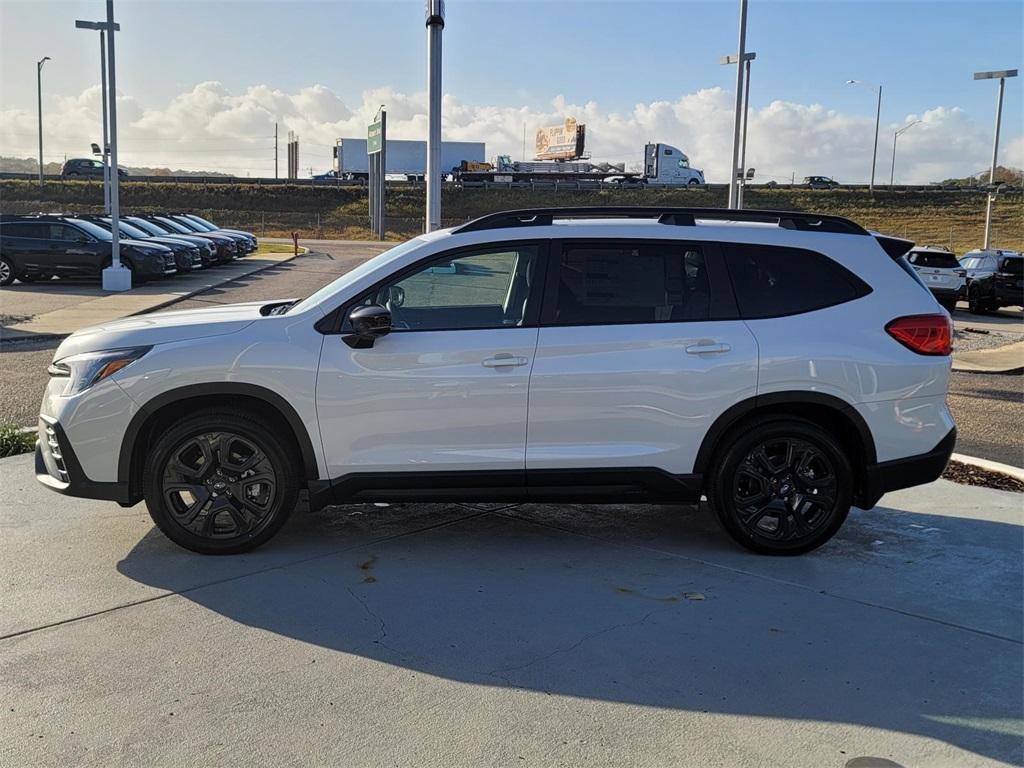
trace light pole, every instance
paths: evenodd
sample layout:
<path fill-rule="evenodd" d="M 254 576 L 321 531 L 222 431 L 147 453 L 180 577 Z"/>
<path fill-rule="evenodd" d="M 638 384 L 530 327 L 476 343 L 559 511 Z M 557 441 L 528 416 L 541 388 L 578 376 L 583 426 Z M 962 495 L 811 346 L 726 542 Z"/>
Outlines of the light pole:
<path fill-rule="evenodd" d="M 1005 83 L 1006 78 L 1018 76 L 1018 70 L 1013 70 L 978 72 L 974 73 L 974 80 L 999 79 L 997 98 L 996 115 L 992 156 L 989 181 L 990 189 L 988 193 L 984 240 L 983 248 L 987 250 L 990 246 L 992 217 L 992 212 L 995 194 L 994 186 L 997 163 L 998 147 L 1001 123 L 1001 115 Z"/>
<path fill-rule="evenodd" d="M 734 119 L 733 142 L 731 159 L 728 204 L 729 209 L 736 209 L 739 204 L 739 180 L 740 134 L 743 104 L 744 78 L 744 66 L 737 66 Z M 745 45 L 747 14 L 747 0 L 740 0 L 740 11 L 737 62 L 742 63 L 745 59 Z"/>
<path fill-rule="evenodd" d="M 39 182 L 43 183 L 43 135 L 42 118 L 41 95 L 41 72 L 43 65 L 46 61 L 51 60 L 47 55 L 37 62 L 37 92 L 38 114 L 38 133 L 39 155 L 39 163 L 38 174 Z"/>
<path fill-rule="evenodd" d="M 76 20 L 75 26 L 79 29 L 99 30 L 100 34 L 101 88 L 102 116 L 102 140 L 101 159 L 103 166 L 104 209 L 105 213 L 110 214 L 110 174 L 108 153 L 109 149 L 108 132 L 108 100 L 106 66 L 106 51 L 105 38 L 107 26 L 106 22 L 93 22 L 81 20 Z M 119 30 L 119 25 L 115 24 L 114 31 Z"/>
<path fill-rule="evenodd" d="M 742 209 L 745 187 L 746 175 L 745 156 L 749 108 L 750 75 L 751 63 L 756 57 L 756 53 L 750 52 L 743 55 L 744 67 L 744 91 L 742 109 L 742 124 L 740 157 L 738 167 L 739 184 L 736 205 L 737 209 Z M 736 64 L 739 60 L 738 56 L 729 55 L 720 58 L 720 64 L 725 65 Z"/>
<path fill-rule="evenodd" d="M 890 190 L 892 190 L 894 183 L 894 172 L 896 152 L 896 146 L 898 137 L 915 125 L 921 122 L 921 120 L 916 120 L 899 129 L 894 132 L 892 159 L 890 179 Z"/>
<path fill-rule="evenodd" d="M 425 230 L 430 232 L 440 228 L 441 218 L 441 180 L 440 176 L 441 144 L 441 94 L 442 32 L 445 23 L 443 0 L 426 0 L 427 55 L 428 59 L 428 117 L 426 205 L 426 215 Z"/>
<path fill-rule="evenodd" d="M 847 84 L 862 85 L 877 93 L 876 118 L 872 159 L 872 163 L 871 178 L 869 186 L 869 193 L 873 195 L 875 174 L 876 170 L 877 153 L 880 117 L 880 108 L 882 92 L 882 85 L 875 86 L 858 80 L 847 80 Z"/>

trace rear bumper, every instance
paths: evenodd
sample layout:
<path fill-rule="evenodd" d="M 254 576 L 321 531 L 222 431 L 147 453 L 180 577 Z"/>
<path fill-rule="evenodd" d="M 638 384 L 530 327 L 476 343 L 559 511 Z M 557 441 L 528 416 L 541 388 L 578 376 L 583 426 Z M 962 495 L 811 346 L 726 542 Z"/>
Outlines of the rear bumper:
<path fill-rule="evenodd" d="M 957 432 L 954 426 L 933 450 L 926 453 L 884 462 L 870 464 L 865 467 L 864 486 L 862 492 L 856 502 L 861 508 L 871 509 L 886 492 L 929 483 L 937 479 L 941 476 L 947 465 L 954 448 Z"/>
<path fill-rule="evenodd" d="M 928 287 L 932 294 L 938 298 L 947 298 L 949 299 L 966 297 L 965 287 L 961 286 L 957 288 L 937 287 Z"/>

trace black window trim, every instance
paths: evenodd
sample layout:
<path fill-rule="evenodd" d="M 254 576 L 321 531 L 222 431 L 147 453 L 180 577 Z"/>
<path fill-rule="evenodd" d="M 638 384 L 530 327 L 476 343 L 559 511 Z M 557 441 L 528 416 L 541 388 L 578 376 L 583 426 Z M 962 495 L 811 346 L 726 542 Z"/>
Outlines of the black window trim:
<path fill-rule="evenodd" d="M 784 317 L 791 317 L 832 308 L 863 298 L 873 292 L 873 288 L 842 264 L 819 251 L 809 248 L 796 246 L 759 243 L 735 242 L 731 241 L 720 243 L 726 247 L 748 247 L 781 250 L 801 251 L 825 260 L 835 269 L 837 274 L 845 279 L 855 291 L 855 295 L 843 301 L 823 305 L 797 311 L 783 311 L 771 314 L 746 315 L 739 308 L 739 299 L 736 295 L 736 302 L 738 310 L 738 317 L 746 321 L 773 319 Z M 735 284 L 732 283 L 730 273 L 730 282 L 735 295 Z M 725 261 L 725 247 L 721 253 Z M 915 274 L 912 267 L 908 264 L 908 268 Z M 919 276 L 916 281 L 921 282 Z"/>
<path fill-rule="evenodd" d="M 531 293 L 535 292 L 543 299 L 550 249 L 551 238 L 518 238 L 511 240 L 496 241 L 465 245 L 438 252 L 422 258 L 399 270 L 392 272 L 329 312 L 313 326 L 323 335 L 342 335 L 350 332 L 344 327 L 350 311 L 364 300 L 367 295 L 379 290 L 387 284 L 399 282 L 415 273 L 431 262 L 455 259 L 462 255 L 500 251 L 521 246 L 538 246 L 538 263 L 535 267 L 534 284 L 530 287 Z M 537 327 L 541 309 L 541 301 L 529 302 L 528 311 L 521 324 L 513 326 L 494 326 L 464 327 L 449 329 L 392 329 L 391 333 L 414 333 L 517 329 Z"/>
<path fill-rule="evenodd" d="M 661 325 L 709 322 L 739 319 L 738 309 L 718 242 L 692 239 L 619 237 L 615 238 L 597 238 L 591 237 L 553 239 L 546 272 L 544 297 L 541 303 L 540 327 L 588 327 L 638 325 Z M 558 279 L 557 271 L 565 248 L 587 246 L 608 247 L 666 245 L 699 250 L 703 254 L 708 275 L 709 299 L 708 316 L 704 318 L 647 321 L 571 322 L 560 322 L 554 319 L 554 309 L 557 301 Z"/>

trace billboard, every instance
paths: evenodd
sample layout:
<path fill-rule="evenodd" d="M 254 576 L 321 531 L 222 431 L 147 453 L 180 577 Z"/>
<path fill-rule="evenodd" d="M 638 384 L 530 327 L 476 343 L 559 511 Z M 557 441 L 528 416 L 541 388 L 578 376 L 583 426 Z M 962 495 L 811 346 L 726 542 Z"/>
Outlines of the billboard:
<path fill-rule="evenodd" d="M 584 152 L 585 126 L 577 123 L 575 117 L 570 117 L 565 120 L 564 124 L 550 127 L 542 128 L 537 131 L 535 146 L 535 160 L 571 160 L 581 158 Z"/>

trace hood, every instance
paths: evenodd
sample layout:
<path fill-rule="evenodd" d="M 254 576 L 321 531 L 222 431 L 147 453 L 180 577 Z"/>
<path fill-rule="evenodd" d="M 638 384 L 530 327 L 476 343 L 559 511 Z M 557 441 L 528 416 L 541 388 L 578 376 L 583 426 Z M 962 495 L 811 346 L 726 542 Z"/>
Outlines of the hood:
<path fill-rule="evenodd" d="M 139 346 L 148 346 L 233 333 L 239 331 L 261 317 L 260 308 L 271 302 L 261 301 L 190 310 L 161 312 L 130 317 L 80 329 L 65 339 L 55 352 L 54 360 L 77 354 Z"/>
<path fill-rule="evenodd" d="M 127 238 L 119 238 L 119 246 L 128 246 L 160 250 L 171 250 L 165 245 L 154 243 L 150 241 Z"/>

